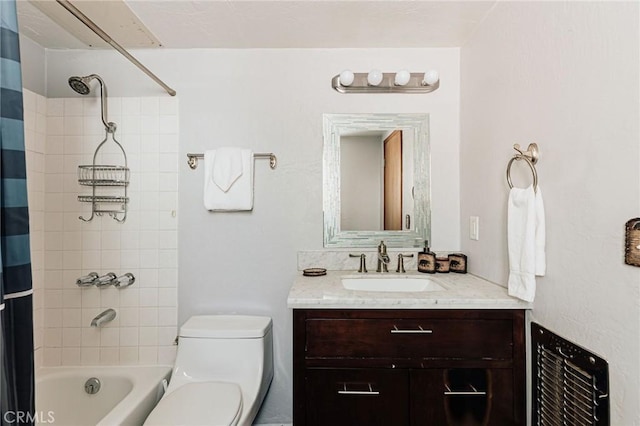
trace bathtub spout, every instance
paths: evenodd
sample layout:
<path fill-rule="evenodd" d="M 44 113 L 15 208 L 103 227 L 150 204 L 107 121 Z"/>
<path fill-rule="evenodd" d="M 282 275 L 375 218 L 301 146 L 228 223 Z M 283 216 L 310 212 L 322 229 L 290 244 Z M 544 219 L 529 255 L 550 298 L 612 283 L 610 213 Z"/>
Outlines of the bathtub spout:
<path fill-rule="evenodd" d="M 116 318 L 116 311 L 110 308 L 106 310 L 97 315 L 91 322 L 91 327 L 101 327 L 106 323 L 110 322 Z"/>

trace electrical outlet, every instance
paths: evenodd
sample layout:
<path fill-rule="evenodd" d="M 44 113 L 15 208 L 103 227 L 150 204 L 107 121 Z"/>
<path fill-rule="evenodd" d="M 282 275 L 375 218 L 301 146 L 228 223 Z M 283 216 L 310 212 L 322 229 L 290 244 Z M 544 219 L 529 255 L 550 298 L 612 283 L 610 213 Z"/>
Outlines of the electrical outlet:
<path fill-rule="evenodd" d="M 479 217 L 475 216 L 471 216 L 469 222 L 469 238 L 472 240 L 479 240 Z"/>

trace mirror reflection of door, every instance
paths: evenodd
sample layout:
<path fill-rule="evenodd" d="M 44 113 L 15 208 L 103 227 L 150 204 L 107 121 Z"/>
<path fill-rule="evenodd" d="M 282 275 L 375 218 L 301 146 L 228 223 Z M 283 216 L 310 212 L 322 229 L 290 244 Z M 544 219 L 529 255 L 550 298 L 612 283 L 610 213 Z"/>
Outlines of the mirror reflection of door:
<path fill-rule="evenodd" d="M 405 222 L 407 217 L 413 215 L 414 203 L 412 192 L 414 177 L 413 165 L 414 159 L 413 151 L 414 139 L 412 132 L 401 129 L 374 129 L 340 134 L 340 202 L 341 208 L 340 221 L 342 230 L 356 231 L 363 230 L 369 231 L 373 230 L 378 231 L 384 230 L 399 231 L 411 229 Z"/>
<path fill-rule="evenodd" d="M 402 176 L 402 131 L 396 130 L 384 140 L 384 198 L 383 202 L 384 206 L 384 230 L 402 230 L 402 189 L 403 185 Z"/>

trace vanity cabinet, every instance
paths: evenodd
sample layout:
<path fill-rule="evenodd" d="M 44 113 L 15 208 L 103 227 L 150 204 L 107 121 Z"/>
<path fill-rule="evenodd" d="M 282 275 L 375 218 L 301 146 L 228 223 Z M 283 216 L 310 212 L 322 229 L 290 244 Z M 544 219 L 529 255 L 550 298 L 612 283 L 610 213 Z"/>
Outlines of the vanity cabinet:
<path fill-rule="evenodd" d="M 524 310 L 420 310 L 294 309 L 294 354 L 294 425 L 299 426 L 364 426 L 521 425 L 526 424 Z"/>

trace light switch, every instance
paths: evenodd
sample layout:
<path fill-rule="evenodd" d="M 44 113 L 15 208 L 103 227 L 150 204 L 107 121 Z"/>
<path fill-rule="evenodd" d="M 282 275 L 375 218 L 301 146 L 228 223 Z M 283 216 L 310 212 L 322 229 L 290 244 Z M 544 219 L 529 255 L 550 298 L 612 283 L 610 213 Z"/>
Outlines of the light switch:
<path fill-rule="evenodd" d="M 479 217 L 475 216 L 471 216 L 469 222 L 469 238 L 472 240 L 479 240 Z"/>

